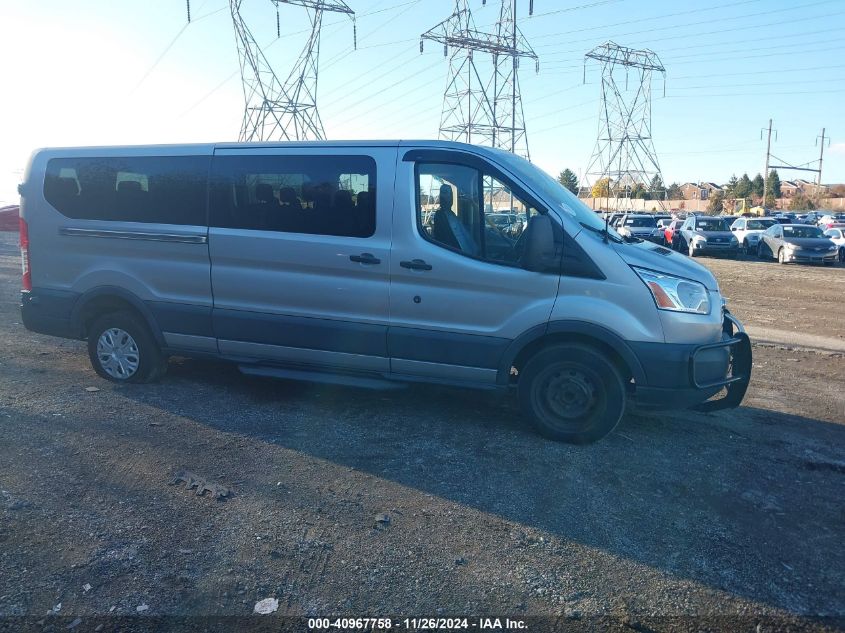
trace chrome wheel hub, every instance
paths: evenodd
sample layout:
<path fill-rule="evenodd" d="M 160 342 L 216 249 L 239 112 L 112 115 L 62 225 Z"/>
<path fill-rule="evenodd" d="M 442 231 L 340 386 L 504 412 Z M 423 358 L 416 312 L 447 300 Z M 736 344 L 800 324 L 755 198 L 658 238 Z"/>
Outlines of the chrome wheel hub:
<path fill-rule="evenodd" d="M 129 333 L 119 328 L 111 328 L 104 331 L 100 336 L 97 343 L 97 357 L 102 368 L 109 376 L 121 380 L 129 379 L 137 372 L 139 365 L 139 352 L 137 344 Z"/>

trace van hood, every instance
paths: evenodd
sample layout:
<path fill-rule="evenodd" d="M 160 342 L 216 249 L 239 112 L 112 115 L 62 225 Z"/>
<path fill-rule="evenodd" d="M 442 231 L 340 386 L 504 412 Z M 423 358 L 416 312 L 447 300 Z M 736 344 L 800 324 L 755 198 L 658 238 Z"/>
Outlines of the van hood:
<path fill-rule="evenodd" d="M 613 246 L 622 260 L 629 265 L 648 269 L 697 281 L 710 290 L 719 292 L 718 284 L 713 274 L 705 267 L 682 254 L 663 247 L 650 242 L 638 242 L 636 243 L 618 243 Z"/>
<path fill-rule="evenodd" d="M 826 237 L 822 238 L 801 238 L 787 237 L 783 239 L 787 243 L 792 244 L 800 248 L 809 250 L 815 248 L 829 248 L 834 245 L 833 241 L 829 238 Z"/>

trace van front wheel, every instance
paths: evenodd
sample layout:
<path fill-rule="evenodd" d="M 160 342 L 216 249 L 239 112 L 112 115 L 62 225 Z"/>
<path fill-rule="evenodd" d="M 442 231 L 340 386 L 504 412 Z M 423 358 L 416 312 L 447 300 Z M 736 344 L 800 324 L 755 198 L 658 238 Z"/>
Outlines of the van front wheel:
<path fill-rule="evenodd" d="M 619 422 L 624 412 L 626 396 L 623 379 L 615 365 L 605 355 L 586 345 L 572 344 L 554 346 L 541 351 L 526 364 L 521 373 L 518 385 L 521 406 L 541 434 L 555 440 L 579 444 L 597 441 L 611 432 Z"/>
<path fill-rule="evenodd" d="M 113 382 L 122 383 L 140 383 L 153 382 L 161 378 L 166 371 L 167 362 L 145 324 L 132 313 L 125 311 L 118 311 L 98 317 L 88 329 L 88 352 L 93 368 L 99 376 Z"/>

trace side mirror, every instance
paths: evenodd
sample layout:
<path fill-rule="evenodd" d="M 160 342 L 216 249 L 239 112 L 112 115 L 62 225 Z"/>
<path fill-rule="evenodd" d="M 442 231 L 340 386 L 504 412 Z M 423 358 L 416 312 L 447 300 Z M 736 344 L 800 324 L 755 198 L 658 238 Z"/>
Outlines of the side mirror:
<path fill-rule="evenodd" d="M 521 260 L 521 264 L 524 269 L 535 272 L 540 272 L 555 267 L 555 253 L 554 232 L 551 218 L 546 215 L 538 215 L 530 219 L 524 232 L 525 248 Z"/>

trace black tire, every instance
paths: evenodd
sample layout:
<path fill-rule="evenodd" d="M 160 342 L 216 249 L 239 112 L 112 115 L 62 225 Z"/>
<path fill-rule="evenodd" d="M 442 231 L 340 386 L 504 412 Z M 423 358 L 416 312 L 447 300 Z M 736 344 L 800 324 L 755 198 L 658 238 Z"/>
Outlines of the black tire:
<path fill-rule="evenodd" d="M 840 263 L 845 263 L 845 247 L 843 247 L 839 249 L 838 254 L 838 259 Z"/>
<path fill-rule="evenodd" d="M 758 244 L 757 253 L 757 257 L 761 260 L 766 259 L 764 252 L 764 244 L 762 240 Z"/>
<path fill-rule="evenodd" d="M 785 259 L 784 249 L 780 248 L 777 255 L 777 259 L 779 264 L 784 265 L 787 263 Z"/>
<path fill-rule="evenodd" d="M 145 383 L 154 382 L 162 378 L 167 369 L 167 361 L 145 323 L 133 313 L 126 311 L 119 311 L 99 316 L 88 329 L 88 352 L 92 366 L 97 374 L 107 380 L 118 383 Z M 119 330 L 129 335 L 134 343 L 131 351 L 126 353 L 127 357 L 136 359 L 136 369 L 131 373 L 125 369 L 125 377 L 109 372 L 102 357 L 98 353 L 98 345 L 101 337 L 109 330 Z M 121 343 L 115 338 L 116 343 Z"/>
<path fill-rule="evenodd" d="M 694 247 L 692 243 L 688 242 L 687 243 L 687 249 L 689 257 L 696 257 L 696 252 Z"/>
<path fill-rule="evenodd" d="M 528 361 L 520 373 L 518 387 L 520 403 L 524 412 L 532 421 L 539 433 L 553 440 L 579 444 L 594 442 L 606 436 L 617 426 L 625 410 L 626 392 L 622 376 L 617 368 L 604 354 L 589 346 L 581 344 L 561 344 L 544 349 Z"/>

